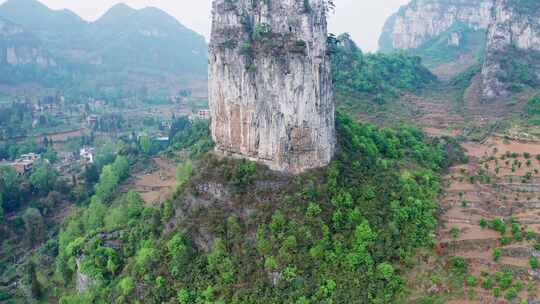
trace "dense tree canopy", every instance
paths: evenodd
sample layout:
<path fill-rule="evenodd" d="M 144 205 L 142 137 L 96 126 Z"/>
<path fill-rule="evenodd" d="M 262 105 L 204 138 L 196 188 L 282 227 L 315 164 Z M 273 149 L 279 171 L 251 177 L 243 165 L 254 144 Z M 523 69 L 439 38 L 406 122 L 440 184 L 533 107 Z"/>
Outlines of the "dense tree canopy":
<path fill-rule="evenodd" d="M 48 161 L 40 161 L 39 163 L 35 164 L 31 175 L 30 176 L 30 181 L 33 187 L 39 192 L 43 194 L 48 192 L 53 188 L 56 182 L 58 175 L 56 171 L 52 167 Z"/>
<path fill-rule="evenodd" d="M 410 56 L 403 53 L 389 54 L 378 53 L 374 54 L 363 54 L 346 33 L 336 38 L 330 38 L 332 54 L 333 79 L 335 84 L 336 91 L 340 94 L 352 95 L 365 94 L 373 96 L 375 101 L 381 103 L 393 97 L 400 91 L 415 91 L 436 80 L 436 78 L 428 69 L 421 65 L 421 61 L 419 57 Z"/>

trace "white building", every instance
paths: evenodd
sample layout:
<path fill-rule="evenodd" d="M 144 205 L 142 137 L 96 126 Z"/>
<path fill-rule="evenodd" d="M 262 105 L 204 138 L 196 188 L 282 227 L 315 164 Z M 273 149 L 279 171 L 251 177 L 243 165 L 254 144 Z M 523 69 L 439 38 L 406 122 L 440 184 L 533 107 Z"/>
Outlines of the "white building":
<path fill-rule="evenodd" d="M 80 156 L 83 161 L 87 163 L 92 164 L 94 161 L 94 148 L 89 147 L 85 147 L 81 149 L 80 150 Z"/>

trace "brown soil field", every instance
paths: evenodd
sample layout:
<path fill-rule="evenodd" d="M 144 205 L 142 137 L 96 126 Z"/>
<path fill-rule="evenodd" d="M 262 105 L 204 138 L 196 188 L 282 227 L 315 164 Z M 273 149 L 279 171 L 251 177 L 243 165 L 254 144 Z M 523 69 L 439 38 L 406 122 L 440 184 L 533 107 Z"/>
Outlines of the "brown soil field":
<path fill-rule="evenodd" d="M 152 165 L 149 169 L 138 172 L 121 187 L 121 192 L 126 192 L 129 190 L 136 190 L 147 204 L 159 204 L 165 201 L 170 196 L 176 185 L 176 164 L 173 163 L 161 157 L 156 157 L 151 160 Z"/>
<path fill-rule="evenodd" d="M 476 77 L 463 93 L 463 102 L 459 104 L 451 100 L 452 91 L 441 90 L 429 96 L 405 95 L 404 99 L 414 108 L 414 122 L 425 130 L 427 134 L 434 137 L 446 136 L 455 137 L 462 135 L 467 138 L 473 128 L 481 129 L 487 135 L 477 138 L 481 141 L 460 143 L 469 159 L 468 163 L 451 167 L 442 178 L 443 187 L 439 200 L 438 226 L 436 234 L 435 252 L 419 253 L 418 263 L 408 275 L 407 284 L 412 291 L 410 303 L 419 303 L 419 299 L 428 295 L 437 300 L 428 303 L 470 304 L 477 303 L 539 303 L 540 297 L 540 272 L 532 270 L 529 259 L 533 256 L 540 257 L 540 250 L 535 250 L 540 234 L 540 161 L 536 159 L 540 152 L 540 141 L 528 133 L 526 129 L 510 130 L 503 134 L 496 134 L 488 127 L 509 118 L 514 113 L 522 113 L 525 96 L 517 96 L 515 102 L 496 101 L 487 106 L 480 99 L 480 78 Z M 501 295 L 496 297 L 492 288 L 483 288 L 481 284 L 496 272 L 511 272 L 513 277 L 512 287 L 518 287 L 518 298 L 510 301 L 505 298 L 508 289 L 502 290 Z M 456 277 L 451 272 L 454 257 L 461 257 L 467 262 L 469 274 L 477 279 L 477 285 L 469 286 L 459 277 L 459 287 L 455 284 Z M 496 231 L 491 224 L 493 220 L 501 220 L 506 228 L 504 233 Z M 501 256 L 495 262 L 494 255 L 495 250 L 500 250 Z M 487 223 L 486 227 L 481 226 L 481 222 Z"/>
<path fill-rule="evenodd" d="M 52 142 L 64 142 L 68 140 L 70 138 L 81 136 L 84 130 L 85 129 L 76 129 L 78 130 L 73 130 L 69 131 L 56 133 L 40 136 L 36 138 L 38 141 L 42 141 L 45 136 L 54 141 Z"/>
<path fill-rule="evenodd" d="M 437 234 L 439 248 L 444 248 L 443 254 L 446 258 L 461 257 L 468 261 L 470 273 L 481 281 L 482 273 L 492 275 L 509 269 L 514 274 L 514 283 L 521 282 L 525 288 L 519 294 L 521 299 L 534 300 L 540 296 L 539 277 L 533 272 L 528 259 L 534 255 L 540 255 L 539 251 L 534 251 L 535 240 L 527 240 L 526 231 L 540 232 L 540 162 L 534 158 L 540 153 L 540 143 L 509 140 L 498 137 L 490 137 L 483 143 L 464 143 L 463 146 L 469 158 L 469 164 L 452 167 L 443 178 L 444 190 L 440 198 L 441 213 L 439 219 L 439 228 Z M 449 303 L 513 303 L 504 299 L 505 290 L 500 298 L 495 298 L 492 291 L 479 286 L 466 288 L 474 289 L 475 299 L 468 298 L 468 292 Z M 507 228 L 504 234 L 487 227 L 482 228 L 480 223 L 483 218 L 488 223 L 495 219 L 502 219 Z M 498 261 L 494 260 L 493 253 L 496 248 L 503 253 Z M 518 227 L 519 240 L 513 233 L 511 222 Z M 510 239 L 508 244 L 501 243 L 502 236 Z M 524 153 L 530 153 L 529 160 L 524 157 Z M 517 153 L 508 158 L 507 153 Z"/>

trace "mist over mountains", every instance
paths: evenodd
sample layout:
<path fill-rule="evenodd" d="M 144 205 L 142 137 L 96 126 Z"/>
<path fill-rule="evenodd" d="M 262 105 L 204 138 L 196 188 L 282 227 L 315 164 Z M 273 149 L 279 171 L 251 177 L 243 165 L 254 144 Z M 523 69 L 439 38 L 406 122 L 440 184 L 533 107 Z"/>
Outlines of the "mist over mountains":
<path fill-rule="evenodd" d="M 85 79 L 91 78 L 93 82 L 122 83 L 136 74 L 161 82 L 163 77 L 180 76 L 202 76 L 206 75 L 207 57 L 207 46 L 203 36 L 185 27 L 173 17 L 156 8 L 134 9 L 124 4 L 119 4 L 112 7 L 100 18 L 94 22 L 88 22 L 69 10 L 52 10 L 35 0 L 9 0 L 0 6 L 0 60 L 2 73 L 0 83 L 17 84 L 27 82 L 38 82 L 46 85 L 59 84 L 65 85 Z"/>

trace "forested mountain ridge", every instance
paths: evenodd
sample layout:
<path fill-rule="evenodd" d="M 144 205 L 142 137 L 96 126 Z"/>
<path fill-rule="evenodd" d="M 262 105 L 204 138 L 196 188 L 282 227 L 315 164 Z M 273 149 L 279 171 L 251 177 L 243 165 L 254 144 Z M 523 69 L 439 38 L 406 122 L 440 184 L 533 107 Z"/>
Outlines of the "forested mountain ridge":
<path fill-rule="evenodd" d="M 379 46 L 381 51 L 386 53 L 394 51 L 405 50 L 413 54 L 421 56 L 427 66 L 433 69 L 442 66 L 447 66 L 445 70 L 453 70 L 448 77 L 455 76 L 476 62 L 479 56 L 482 56 L 485 43 L 485 33 L 490 23 L 492 0 L 415 0 L 403 6 L 393 15 L 387 19 L 379 40 Z"/>
<path fill-rule="evenodd" d="M 366 94 L 372 97 L 377 103 L 382 103 L 402 91 L 414 91 L 422 88 L 436 81 L 436 76 L 431 73 L 427 68 L 423 66 L 421 58 L 417 56 L 408 55 L 403 53 L 395 54 L 390 54 L 378 53 L 372 54 L 368 53 L 364 54 L 354 41 L 351 40 L 348 34 L 343 34 L 334 39 L 332 49 L 333 77 L 338 92 L 342 94 Z"/>
<path fill-rule="evenodd" d="M 451 0 L 414 0 L 402 8 L 387 20 L 380 39 L 380 49 L 385 52 L 401 50 L 420 56 L 429 68 L 440 77 L 450 79 L 476 65 L 483 65 L 481 75 L 482 87 L 481 98 L 485 101 L 505 98 L 528 87 L 532 87 L 539 82 L 537 75 L 540 73 L 539 46 L 540 35 L 538 17 L 538 2 L 522 0 L 477 0 L 473 1 Z"/>
<path fill-rule="evenodd" d="M 83 20 L 72 12 L 67 10 L 55 11 L 34 0 L 9 0 L 0 6 L 0 16 L 27 31 L 36 37 L 43 48 L 57 63 L 56 71 L 48 70 L 45 66 L 26 64 L 24 70 L 33 70 L 10 82 L 21 83 L 47 77 L 36 77 L 32 74 L 53 74 L 62 81 L 50 81 L 61 86 L 67 86 L 81 77 L 86 78 L 101 72 L 111 82 L 118 82 L 119 76 L 129 71 L 144 72 L 152 78 L 163 77 L 170 73 L 177 75 L 193 75 L 204 76 L 206 72 L 207 56 L 207 48 L 204 37 L 186 28 L 175 19 L 159 9 L 151 8 L 136 10 L 124 5 L 116 5 L 95 22 L 90 23 Z"/>
<path fill-rule="evenodd" d="M 436 76 L 423 65 L 420 57 L 401 52 L 389 54 L 381 53 L 364 53 L 350 38 L 349 34 L 343 34 L 337 37 L 331 36 L 330 43 L 332 70 L 337 105 L 363 120 L 385 125 L 393 125 L 405 121 L 408 114 L 402 113 L 409 111 L 410 103 L 402 102 L 403 95 L 418 93 L 439 83 Z"/>
<path fill-rule="evenodd" d="M 118 4 L 110 9 L 106 14 L 90 25 L 89 34 L 89 45 L 100 46 L 95 52 L 103 60 L 103 64 L 110 65 L 116 68 L 125 67 L 136 68 L 161 69 L 173 72 L 200 74 L 206 73 L 207 55 L 207 47 L 204 38 L 180 24 L 175 18 L 156 8 L 145 8 L 138 11 L 123 4 Z"/>

